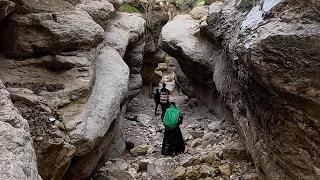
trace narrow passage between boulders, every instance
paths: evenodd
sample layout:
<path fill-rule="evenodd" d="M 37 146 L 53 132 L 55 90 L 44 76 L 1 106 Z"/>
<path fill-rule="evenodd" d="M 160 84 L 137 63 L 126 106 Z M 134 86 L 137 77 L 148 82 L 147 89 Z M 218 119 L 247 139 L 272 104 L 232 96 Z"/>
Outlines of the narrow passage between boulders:
<path fill-rule="evenodd" d="M 153 99 L 145 95 L 141 94 L 132 100 L 128 106 L 124 122 L 124 130 L 127 141 L 127 146 L 135 146 L 130 150 L 126 150 L 125 154 L 118 158 L 112 159 L 105 163 L 104 167 L 91 177 L 93 179 L 137 179 L 141 180 L 170 179 L 208 179 L 206 180 L 215 179 L 219 180 L 226 179 L 248 179 L 257 179 L 257 175 L 253 164 L 248 158 L 246 154 L 246 150 L 240 139 L 235 126 L 231 123 L 219 118 L 211 112 L 194 98 L 190 99 L 186 96 L 180 94 L 176 92 L 171 94 L 170 101 L 175 103 L 184 115 L 183 123 L 180 126 L 186 145 L 185 153 L 173 157 L 161 155 L 161 150 L 164 128 L 161 121 L 161 107 L 158 107 L 158 116 L 154 115 L 155 104 Z"/>

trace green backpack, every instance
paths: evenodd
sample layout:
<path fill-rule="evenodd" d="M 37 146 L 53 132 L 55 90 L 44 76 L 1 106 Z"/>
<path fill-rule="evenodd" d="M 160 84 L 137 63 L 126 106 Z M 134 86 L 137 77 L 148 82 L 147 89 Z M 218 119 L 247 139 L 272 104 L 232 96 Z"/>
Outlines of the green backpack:
<path fill-rule="evenodd" d="M 171 104 L 167 110 L 166 111 L 164 116 L 163 123 L 167 131 L 168 130 L 172 130 L 177 126 L 179 118 L 180 112 L 180 110 L 178 108 Z"/>

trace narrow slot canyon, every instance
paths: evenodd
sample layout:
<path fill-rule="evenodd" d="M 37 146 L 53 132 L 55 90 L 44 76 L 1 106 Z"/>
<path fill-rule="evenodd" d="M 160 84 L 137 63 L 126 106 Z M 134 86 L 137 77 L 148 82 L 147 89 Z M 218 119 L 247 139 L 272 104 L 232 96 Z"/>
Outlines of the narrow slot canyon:
<path fill-rule="evenodd" d="M 320 180 L 319 104 L 320 54 L 320 2 L 316 0 L 176 0 L 170 1 L 138 0 L 0 0 L 0 179 L 9 180 L 178 180 Z M 182 154 L 163 155 L 164 134 L 170 132 L 165 123 L 167 116 L 163 117 L 162 104 L 155 110 L 156 104 L 154 98 L 157 89 L 161 91 L 164 83 L 170 92 L 169 101 L 174 103 L 183 116 L 181 125 L 174 126 L 181 131 L 185 147 Z M 170 138 L 175 139 L 177 135 L 171 134 Z"/>

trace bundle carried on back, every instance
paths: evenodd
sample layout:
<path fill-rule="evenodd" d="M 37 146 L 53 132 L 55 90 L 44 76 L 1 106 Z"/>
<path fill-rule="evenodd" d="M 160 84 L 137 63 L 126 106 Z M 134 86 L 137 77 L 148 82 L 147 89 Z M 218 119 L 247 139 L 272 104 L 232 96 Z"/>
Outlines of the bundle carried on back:
<path fill-rule="evenodd" d="M 180 110 L 172 104 L 171 104 L 167 110 L 166 111 L 163 119 L 163 123 L 166 129 L 167 130 L 171 130 L 175 128 L 176 128 L 176 127 L 178 123 L 180 114 Z"/>
<path fill-rule="evenodd" d="M 168 91 L 164 92 L 161 92 L 160 95 L 160 103 L 165 104 L 169 102 L 169 95 Z"/>

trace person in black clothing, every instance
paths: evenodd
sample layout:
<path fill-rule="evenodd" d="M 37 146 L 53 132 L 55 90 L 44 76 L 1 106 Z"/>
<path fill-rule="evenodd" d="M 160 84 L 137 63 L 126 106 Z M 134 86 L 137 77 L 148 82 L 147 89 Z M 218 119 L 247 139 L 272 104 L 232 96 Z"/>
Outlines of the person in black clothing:
<path fill-rule="evenodd" d="M 160 91 L 160 100 L 162 111 L 161 119 L 163 119 L 165 113 L 167 108 L 170 106 L 169 99 L 170 91 L 166 88 L 166 84 L 164 83 L 163 82 L 163 86 Z"/>
<path fill-rule="evenodd" d="M 183 118 L 183 116 L 180 112 L 179 119 L 177 126 L 172 130 L 165 130 L 164 135 L 162 146 L 162 155 L 166 155 L 167 156 L 169 155 L 174 156 L 179 154 L 184 153 L 185 149 L 185 143 L 180 129 L 179 125 L 182 124 Z M 173 103 L 172 101 L 171 104 L 175 105 L 174 101 Z"/>
<path fill-rule="evenodd" d="M 156 93 L 154 95 L 154 100 L 156 105 L 155 108 L 155 116 L 157 116 L 157 112 L 158 106 L 160 103 L 160 94 L 159 89 L 156 89 Z"/>

